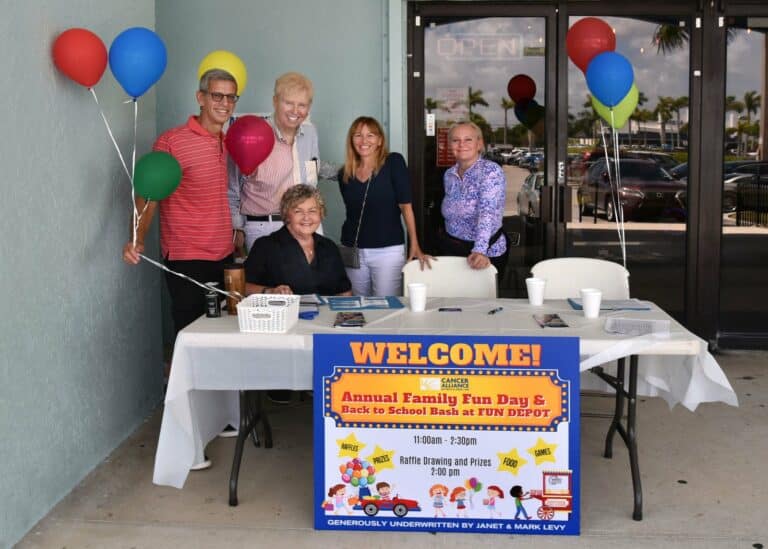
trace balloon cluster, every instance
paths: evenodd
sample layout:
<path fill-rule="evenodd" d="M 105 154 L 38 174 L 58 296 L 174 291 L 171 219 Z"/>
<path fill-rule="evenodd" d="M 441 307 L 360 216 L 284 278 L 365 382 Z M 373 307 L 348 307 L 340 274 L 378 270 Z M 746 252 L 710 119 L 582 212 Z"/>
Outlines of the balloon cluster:
<path fill-rule="evenodd" d="M 585 73 L 586 81 L 592 97 L 592 104 L 598 114 L 612 127 L 617 129 L 625 124 L 636 108 L 639 97 L 639 93 L 634 83 L 634 73 L 631 63 L 622 55 L 614 51 L 616 46 L 616 38 L 613 29 L 603 20 L 593 17 L 586 17 L 573 24 L 568 31 L 566 38 L 566 50 L 571 61 Z"/>
<path fill-rule="evenodd" d="M 467 479 L 464 484 L 465 488 L 469 491 L 480 492 L 482 488 L 482 483 L 478 481 L 477 477 L 472 477 Z"/>
<path fill-rule="evenodd" d="M 154 31 L 141 27 L 134 27 L 121 32 L 114 40 L 110 47 L 108 57 L 105 45 L 97 35 L 87 29 L 73 28 L 62 32 L 55 40 L 53 46 L 53 60 L 58 69 L 72 80 L 90 89 L 99 82 L 105 71 L 108 59 L 110 68 L 115 78 L 132 99 L 136 100 L 161 78 L 167 64 L 167 56 L 165 44 Z"/>
<path fill-rule="evenodd" d="M 509 81 L 507 87 L 508 96 L 515 102 L 514 112 L 519 122 L 528 129 L 536 133 L 540 133 L 545 115 L 545 108 L 537 102 L 534 98 L 537 89 L 534 81 L 530 76 L 523 74 L 519 74 L 512 77 Z"/>
<path fill-rule="evenodd" d="M 365 487 L 371 485 L 375 482 L 374 474 L 375 470 L 374 466 L 359 458 L 355 458 L 352 460 L 339 466 L 342 481 L 353 486 Z"/>

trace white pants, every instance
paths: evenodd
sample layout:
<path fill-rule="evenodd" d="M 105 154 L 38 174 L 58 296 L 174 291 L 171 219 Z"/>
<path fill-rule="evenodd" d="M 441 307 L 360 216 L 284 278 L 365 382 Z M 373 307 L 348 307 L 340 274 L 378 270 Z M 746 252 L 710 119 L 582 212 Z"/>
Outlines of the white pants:
<path fill-rule="evenodd" d="M 360 257 L 360 269 L 347 268 L 346 272 L 351 282 L 353 294 L 364 296 L 402 296 L 402 286 L 401 271 L 405 263 L 405 250 L 403 244 L 380 248 L 363 248 L 359 249 Z"/>
<path fill-rule="evenodd" d="M 244 226 L 245 234 L 246 251 L 250 251 L 251 248 L 255 240 L 263 236 L 266 236 L 282 228 L 284 224 L 282 221 L 247 221 Z M 315 232 L 321 235 L 323 234 L 322 223 Z"/>
<path fill-rule="evenodd" d="M 278 230 L 283 227 L 283 221 L 247 221 L 244 226 L 245 234 L 246 250 L 249 252 L 255 240 L 263 236 L 266 236 Z"/>

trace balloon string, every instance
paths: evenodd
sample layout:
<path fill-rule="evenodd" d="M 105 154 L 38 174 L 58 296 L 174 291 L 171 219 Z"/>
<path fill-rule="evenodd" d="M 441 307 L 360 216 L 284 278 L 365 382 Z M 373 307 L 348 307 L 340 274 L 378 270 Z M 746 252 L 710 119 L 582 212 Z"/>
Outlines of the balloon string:
<path fill-rule="evenodd" d="M 618 159 L 618 148 L 615 140 L 611 140 L 614 148 L 614 165 L 612 166 L 609 154 L 609 148 L 605 137 L 606 129 L 600 119 L 600 133 L 603 146 L 609 180 L 609 187 L 611 191 L 611 201 L 614 211 L 614 220 L 616 223 L 618 237 L 624 263 L 626 263 L 625 256 L 625 243 L 621 228 L 618 222 L 618 212 L 620 209 L 617 204 L 618 190 L 618 185 L 612 171 L 615 175 L 619 168 Z M 598 205 L 595 204 L 595 211 Z M 620 205 L 620 199 L 618 201 Z"/>
<path fill-rule="evenodd" d="M 135 247 L 137 243 L 137 235 L 138 227 L 140 223 L 142 218 L 148 207 L 151 201 L 147 199 L 141 212 L 136 215 L 136 211 L 134 206 L 135 220 L 133 226 L 133 246 Z"/>
<path fill-rule="evenodd" d="M 131 192 L 133 208 L 133 244 L 136 245 L 138 226 L 142 217 L 137 213 L 135 189 L 133 182 L 133 175 L 135 174 L 136 154 L 137 130 L 138 104 L 135 98 L 133 102 L 134 106 L 134 127 L 132 152 L 131 181 Z M 146 211 L 148 200 L 145 204 L 144 211 Z"/>
<path fill-rule="evenodd" d="M 165 271 L 189 281 L 204 289 L 217 292 L 226 297 L 230 297 L 236 299 L 242 299 L 244 296 L 238 292 L 228 292 L 207 284 L 203 284 L 192 278 L 184 274 L 172 270 L 163 264 L 153 260 L 147 257 L 143 254 L 137 254 L 143 259 L 147 261 L 151 264 Z"/>
<path fill-rule="evenodd" d="M 99 111 L 102 118 L 106 127 L 107 131 L 116 150 L 122 165 L 126 173 L 132 184 L 132 175 L 130 171 L 129 171 L 122 154 L 117 144 L 110 126 L 101 108 L 95 91 L 93 88 L 89 88 L 96 103 L 99 108 Z"/>
<path fill-rule="evenodd" d="M 611 107 L 611 123 L 615 154 L 616 170 L 616 176 L 617 198 L 619 206 L 616 219 L 618 229 L 623 261 L 623 265 L 626 270 L 626 240 L 624 220 L 623 209 L 621 202 L 621 197 L 618 191 L 621 187 L 620 158 L 620 149 L 617 129 L 615 127 L 614 111 Z"/>

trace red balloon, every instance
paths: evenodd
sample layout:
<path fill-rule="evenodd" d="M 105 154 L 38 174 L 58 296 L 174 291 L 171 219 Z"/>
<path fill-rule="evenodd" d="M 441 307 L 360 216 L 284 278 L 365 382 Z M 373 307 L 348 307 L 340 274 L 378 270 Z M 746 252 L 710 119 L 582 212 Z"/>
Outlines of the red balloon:
<path fill-rule="evenodd" d="M 250 175 L 269 155 L 273 148 L 275 140 L 273 129 L 265 119 L 252 115 L 246 115 L 236 119 L 227 131 L 225 139 L 226 148 L 243 174 Z"/>
<path fill-rule="evenodd" d="M 507 88 L 508 94 L 512 100 L 516 103 L 533 99 L 536 93 L 536 85 L 532 78 L 523 74 L 518 74 L 509 80 Z"/>
<path fill-rule="evenodd" d="M 598 54 L 609 51 L 614 51 L 616 46 L 616 38 L 612 28 L 601 19 L 593 17 L 586 17 L 573 24 L 567 32 L 566 41 L 566 47 L 568 55 L 572 62 L 585 72 L 590 61 Z"/>
<path fill-rule="evenodd" d="M 80 84 L 89 88 L 97 84 L 104 73 L 107 63 L 107 50 L 101 39 L 95 34 L 87 29 L 77 28 L 72 28 L 61 33 L 54 42 L 52 53 L 54 62 L 58 69 L 71 79 Z"/>

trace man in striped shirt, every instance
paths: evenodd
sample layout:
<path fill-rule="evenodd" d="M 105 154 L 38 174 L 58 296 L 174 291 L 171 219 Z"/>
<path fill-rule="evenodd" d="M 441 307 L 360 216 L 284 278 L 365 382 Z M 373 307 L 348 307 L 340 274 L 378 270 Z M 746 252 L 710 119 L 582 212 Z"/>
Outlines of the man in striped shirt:
<path fill-rule="evenodd" d="M 182 167 L 182 179 L 175 192 L 159 202 L 159 210 L 162 256 L 167 267 L 201 282 L 223 282 L 224 264 L 232 260 L 233 246 L 233 232 L 227 196 L 227 154 L 224 147 L 222 128 L 232 114 L 238 98 L 236 81 L 232 75 L 217 68 L 203 73 L 196 96 L 200 109 L 199 116 L 190 116 L 185 124 L 167 131 L 158 137 L 152 149 L 172 154 Z M 176 333 L 201 315 L 205 308 L 205 291 L 187 280 L 166 272 L 166 280 L 171 298 Z M 150 202 L 142 216 L 137 229 L 135 242 L 130 241 L 123 247 L 123 260 L 130 264 L 137 264 L 144 249 L 144 240 L 158 203 Z M 136 206 L 139 213 L 145 208 L 145 201 L 137 196 Z"/>
<path fill-rule="evenodd" d="M 279 211 L 280 200 L 287 189 L 300 183 L 316 186 L 318 178 L 318 140 L 316 128 L 307 120 L 313 99 L 313 84 L 306 76 L 295 72 L 289 72 L 279 76 L 275 83 L 273 100 L 274 114 L 266 118 L 275 131 L 275 144 L 270 156 L 251 174 L 243 175 L 232 164 L 229 176 L 229 201 L 238 250 L 245 244 L 248 251 L 255 240 L 282 228 L 283 224 Z M 335 177 L 335 168 L 326 169 L 323 165 L 321 177 Z"/>

